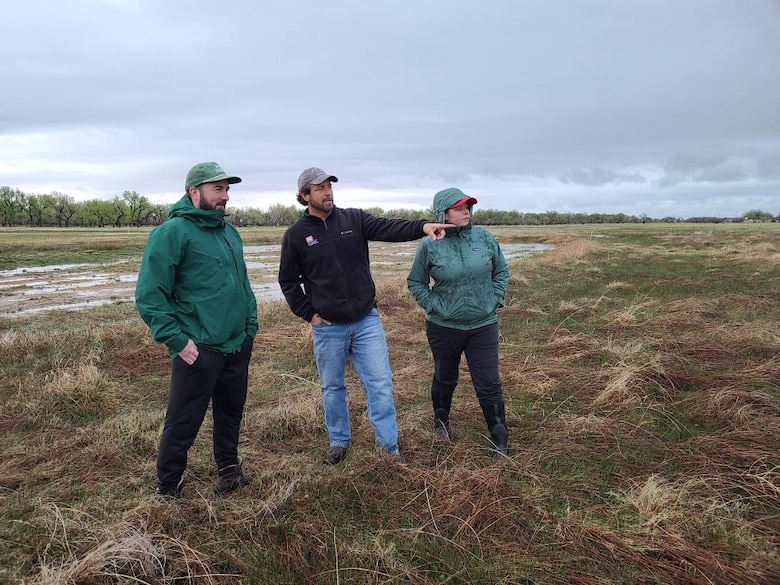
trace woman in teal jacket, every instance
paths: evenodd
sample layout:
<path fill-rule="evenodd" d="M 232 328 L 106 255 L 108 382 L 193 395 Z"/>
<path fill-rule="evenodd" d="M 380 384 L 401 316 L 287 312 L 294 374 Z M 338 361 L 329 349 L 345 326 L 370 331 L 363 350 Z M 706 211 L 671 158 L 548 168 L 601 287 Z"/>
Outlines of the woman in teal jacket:
<path fill-rule="evenodd" d="M 414 262 L 407 279 L 407 287 L 426 314 L 426 333 L 434 360 L 434 370 L 431 393 L 434 416 L 434 430 L 439 437 L 448 440 L 450 435 L 449 415 L 453 394 L 457 384 L 461 356 L 465 354 L 473 384 L 496 452 L 506 456 L 508 436 L 503 395 L 498 366 L 498 323 L 497 308 L 502 306 L 509 279 L 509 269 L 497 241 L 488 230 L 471 224 L 471 212 L 476 199 L 455 188 L 447 188 L 435 194 L 433 205 L 438 221 L 457 226 L 447 230 L 446 237 L 441 241 L 423 240 L 418 246 Z"/>

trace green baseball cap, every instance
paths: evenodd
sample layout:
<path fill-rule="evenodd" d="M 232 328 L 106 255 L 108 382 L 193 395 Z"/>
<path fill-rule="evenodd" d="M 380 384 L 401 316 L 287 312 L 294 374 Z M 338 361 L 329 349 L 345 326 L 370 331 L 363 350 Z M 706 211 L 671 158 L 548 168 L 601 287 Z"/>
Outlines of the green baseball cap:
<path fill-rule="evenodd" d="M 192 167 L 187 174 L 185 184 L 185 191 L 189 191 L 190 188 L 201 185 L 201 184 L 227 180 L 229 184 L 234 184 L 243 181 L 239 177 L 226 174 L 220 165 L 215 162 L 203 162 Z"/>

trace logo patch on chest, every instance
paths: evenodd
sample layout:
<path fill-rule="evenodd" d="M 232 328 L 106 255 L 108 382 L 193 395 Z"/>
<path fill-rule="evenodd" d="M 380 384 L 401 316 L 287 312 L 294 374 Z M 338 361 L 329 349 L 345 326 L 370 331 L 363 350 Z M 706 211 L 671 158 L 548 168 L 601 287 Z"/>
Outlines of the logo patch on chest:
<path fill-rule="evenodd" d="M 311 235 L 306 235 L 305 240 L 307 244 L 307 246 L 311 247 L 320 243 L 318 239 Z"/>

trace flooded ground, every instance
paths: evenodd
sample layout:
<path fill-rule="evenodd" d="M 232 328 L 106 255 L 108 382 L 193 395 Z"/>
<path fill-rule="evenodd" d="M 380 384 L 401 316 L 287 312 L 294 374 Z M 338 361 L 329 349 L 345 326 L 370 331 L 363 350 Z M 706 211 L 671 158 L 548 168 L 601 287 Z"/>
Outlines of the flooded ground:
<path fill-rule="evenodd" d="M 106 264 L 78 264 L 31 267 L 0 271 L 0 316 L 5 317 L 26 315 L 58 309 L 77 310 L 120 301 L 133 301 L 134 290 L 137 277 L 138 262 L 119 262 Z M 245 258 L 254 291 L 259 302 L 282 299 L 277 279 L 280 245 L 245 246 Z M 371 242 L 372 270 L 375 276 L 406 274 L 411 265 L 418 242 L 390 243 Z M 507 259 L 519 258 L 549 250 L 551 246 L 543 244 L 502 244 L 502 249 Z"/>

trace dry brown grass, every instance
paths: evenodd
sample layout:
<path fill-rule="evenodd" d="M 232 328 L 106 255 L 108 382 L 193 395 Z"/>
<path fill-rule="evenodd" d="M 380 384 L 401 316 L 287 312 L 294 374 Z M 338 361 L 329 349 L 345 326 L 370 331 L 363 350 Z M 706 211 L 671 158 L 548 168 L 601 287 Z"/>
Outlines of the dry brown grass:
<path fill-rule="evenodd" d="M 507 306 L 501 313 L 501 364 L 510 430 L 510 456 L 496 461 L 488 452 L 485 426 L 465 366 L 452 411 L 453 442 L 437 444 L 430 430 L 430 360 L 421 313 L 406 292 L 403 275 L 383 275 L 378 293 L 393 366 L 403 458 L 376 453 L 364 397 L 352 370 L 348 374 L 354 442 L 346 463 L 332 469 L 319 463 L 327 442 L 308 326 L 291 316 L 283 302 L 263 305 L 240 450 L 256 481 L 227 499 L 214 497 L 209 417 L 190 453 L 184 497 L 172 503 L 151 495 L 157 439 L 164 412 L 169 367 L 166 351 L 153 343 L 130 305 L 4 321 L 0 330 L 2 456 L 0 460 L 0 579 L 9 583 L 88 585 L 115 583 L 274 583 L 731 584 L 768 585 L 780 582 L 780 293 L 777 284 L 779 234 L 657 233 L 651 244 L 634 242 L 615 228 L 605 239 L 544 229 L 511 231 L 513 240 L 556 242 L 555 252 L 514 262 Z"/>

